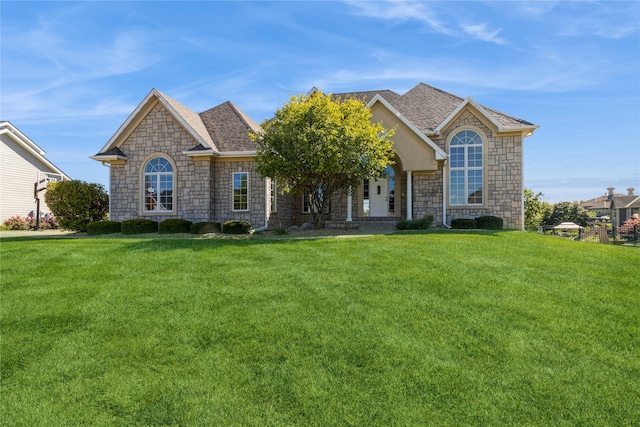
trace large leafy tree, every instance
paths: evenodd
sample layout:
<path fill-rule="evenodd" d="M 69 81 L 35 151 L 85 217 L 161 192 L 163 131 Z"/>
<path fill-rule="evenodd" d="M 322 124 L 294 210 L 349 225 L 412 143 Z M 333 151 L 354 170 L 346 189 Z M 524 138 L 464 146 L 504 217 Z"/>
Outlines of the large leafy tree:
<path fill-rule="evenodd" d="M 584 208 L 577 202 L 560 202 L 553 205 L 552 209 L 546 211 L 543 220 L 544 224 L 548 226 L 554 226 L 564 222 L 572 222 L 582 226 L 587 226 L 589 221 L 594 215 Z"/>
<path fill-rule="evenodd" d="M 88 223 L 106 219 L 109 207 L 109 197 L 102 185 L 76 180 L 71 180 L 54 183 L 50 183 L 45 194 L 45 201 L 58 221 L 60 227 L 64 229 L 75 231 L 87 231 Z"/>
<path fill-rule="evenodd" d="M 356 187 L 366 178 L 377 178 L 383 176 L 386 166 L 392 162 L 392 143 L 393 129 L 387 130 L 379 123 L 371 122 L 371 112 L 361 100 L 349 98 L 341 99 L 318 91 L 308 95 L 292 96 L 288 103 L 276 111 L 274 118 L 263 122 L 261 133 L 251 135 L 258 142 L 257 170 L 264 177 L 276 179 L 282 190 L 308 198 L 314 225 L 317 229 L 328 214 L 331 195 L 340 190 L 347 191 L 351 187 Z"/>
<path fill-rule="evenodd" d="M 534 193 L 532 189 L 524 188 L 525 228 L 526 230 L 535 231 L 543 222 L 546 213 L 553 209 L 553 205 L 547 202 L 542 201 L 543 194 L 542 192 Z"/>

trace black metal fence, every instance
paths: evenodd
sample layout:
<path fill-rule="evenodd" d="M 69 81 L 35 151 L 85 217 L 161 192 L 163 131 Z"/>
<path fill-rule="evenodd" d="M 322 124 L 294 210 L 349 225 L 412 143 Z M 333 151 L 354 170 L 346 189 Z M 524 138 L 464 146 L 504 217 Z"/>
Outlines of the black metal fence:
<path fill-rule="evenodd" d="M 572 239 L 577 241 L 594 243 L 622 245 L 636 246 L 640 246 L 640 226 L 636 225 L 633 228 L 616 226 L 610 224 L 594 224 L 578 229 L 564 229 L 560 230 L 556 229 L 552 226 L 543 226 L 538 231 L 542 233 L 552 235 L 562 238 Z"/>

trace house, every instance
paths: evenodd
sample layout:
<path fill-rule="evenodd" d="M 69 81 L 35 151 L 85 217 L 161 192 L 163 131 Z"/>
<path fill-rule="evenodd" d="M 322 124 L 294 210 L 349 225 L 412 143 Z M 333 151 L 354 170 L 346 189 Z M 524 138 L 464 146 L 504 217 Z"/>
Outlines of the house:
<path fill-rule="evenodd" d="M 614 193 L 615 187 L 608 187 L 607 192 L 602 196 L 597 197 L 581 203 L 580 206 L 588 210 L 596 213 L 598 217 L 609 217 L 614 225 L 618 226 L 623 224 L 626 220 L 637 214 L 640 214 L 640 196 L 634 195 L 635 188 L 627 188 L 627 194 Z"/>
<path fill-rule="evenodd" d="M 617 226 L 623 225 L 625 221 L 635 215 L 640 215 L 640 196 L 634 194 L 634 188 L 627 188 L 627 195 L 622 195 L 611 198 L 610 209 L 610 216 L 612 225 Z"/>
<path fill-rule="evenodd" d="M 44 201 L 44 194 L 47 182 L 70 179 L 67 175 L 45 157 L 46 152 L 8 121 L 1 121 L 0 127 L 0 221 L 4 222 L 7 219 L 15 216 L 26 217 L 30 214 L 34 214 L 37 208 L 36 197 L 40 200 L 40 211 L 42 215 L 50 212 Z M 33 194 L 36 189 L 40 190 Z"/>
<path fill-rule="evenodd" d="M 471 98 L 462 98 L 422 83 L 402 95 L 388 90 L 334 94 L 340 97 L 359 97 L 370 107 L 373 120 L 396 130 L 393 138 L 395 159 L 384 179 L 367 180 L 346 194 L 332 194 L 330 217 L 326 226 L 350 227 L 354 223 L 417 219 L 429 214 L 434 216 L 436 225 L 450 224 L 452 219 L 494 215 L 502 218 L 507 229 L 522 229 L 524 222 L 523 195 L 523 143 L 539 126 L 481 105 Z M 310 221 L 309 207 L 304 198 L 279 194 L 276 182 L 260 177 L 255 170 L 256 145 L 248 135 L 259 130 L 259 125 L 229 101 L 198 114 L 153 88 L 100 151 L 91 158 L 110 166 L 111 219 L 117 221 L 142 217 L 159 221 L 169 218 L 223 222 L 231 219 L 248 220 L 254 228 L 278 228 Z"/>

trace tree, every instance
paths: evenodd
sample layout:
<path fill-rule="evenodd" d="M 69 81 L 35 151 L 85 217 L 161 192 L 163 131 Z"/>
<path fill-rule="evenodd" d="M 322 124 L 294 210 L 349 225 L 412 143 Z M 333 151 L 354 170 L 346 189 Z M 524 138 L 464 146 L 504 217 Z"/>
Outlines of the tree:
<path fill-rule="evenodd" d="M 545 213 L 543 221 L 545 225 L 554 226 L 564 222 L 572 222 L 582 226 L 587 226 L 589 219 L 591 219 L 592 215 L 589 211 L 582 207 L 581 207 L 579 203 L 574 201 L 575 202 L 560 202 L 553 205 L 553 208 Z"/>
<path fill-rule="evenodd" d="M 48 206 L 57 219 L 60 227 L 67 230 L 82 232 L 86 231 L 89 223 L 95 221 L 100 221 L 106 219 L 109 206 L 109 198 L 102 185 L 76 180 L 62 181 L 54 183 L 50 183 L 45 194 L 45 201 Z"/>
<path fill-rule="evenodd" d="M 339 190 L 348 191 L 350 187 L 356 187 L 366 178 L 378 178 L 384 176 L 385 167 L 392 162 L 392 143 L 393 129 L 387 130 L 379 123 L 371 123 L 371 112 L 361 100 L 335 98 L 318 91 L 310 95 L 293 96 L 288 103 L 276 111 L 274 118 L 263 122 L 261 133 L 251 135 L 258 144 L 257 169 L 261 176 L 276 179 L 283 191 L 307 197 L 314 225 L 317 229 L 329 213 L 331 196 Z"/>
<path fill-rule="evenodd" d="M 542 192 L 534 193 L 531 189 L 525 188 L 524 191 L 525 226 L 525 230 L 535 231 L 543 222 L 546 213 L 552 209 L 552 205 L 550 203 L 542 201 L 543 194 Z"/>

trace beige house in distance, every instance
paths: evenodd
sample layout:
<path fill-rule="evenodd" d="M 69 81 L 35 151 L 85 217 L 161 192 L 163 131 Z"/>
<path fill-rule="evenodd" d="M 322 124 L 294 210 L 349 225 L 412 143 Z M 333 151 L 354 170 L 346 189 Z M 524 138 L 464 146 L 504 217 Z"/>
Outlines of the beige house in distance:
<path fill-rule="evenodd" d="M 503 218 L 505 229 L 524 229 L 523 190 L 523 143 L 539 126 L 481 105 L 469 97 L 462 98 L 422 83 L 402 95 L 388 90 L 333 94 L 337 97 L 356 97 L 363 100 L 371 110 L 373 120 L 396 130 L 394 137 L 394 164 L 388 166 L 386 178 L 365 180 L 349 194 L 332 194 L 330 217 L 325 225 L 331 227 L 348 227 L 361 223 L 390 223 L 402 219 L 416 219 L 433 214 L 436 226 L 449 225 L 453 219 L 493 215 Z M 303 198 L 279 194 L 276 183 L 256 173 L 256 146 L 248 135 L 259 130 L 259 125 L 229 101 L 198 114 L 153 88 L 93 159 L 110 165 L 111 219 L 117 221 L 145 217 L 158 221 L 169 218 L 183 218 L 194 222 L 207 221 L 248 220 L 255 229 L 285 227 L 310 221 L 309 206 Z"/>
<path fill-rule="evenodd" d="M 45 188 L 48 181 L 63 180 L 70 180 L 68 176 L 45 157 L 46 152 L 8 121 L 1 121 L 0 126 L 0 222 L 15 216 L 26 217 L 31 213 L 35 214 L 36 208 L 36 201 L 34 195 L 34 184 L 38 183 L 38 188 Z M 44 190 L 37 193 L 40 200 L 40 208 L 41 216 L 51 212 L 44 201 Z"/>

